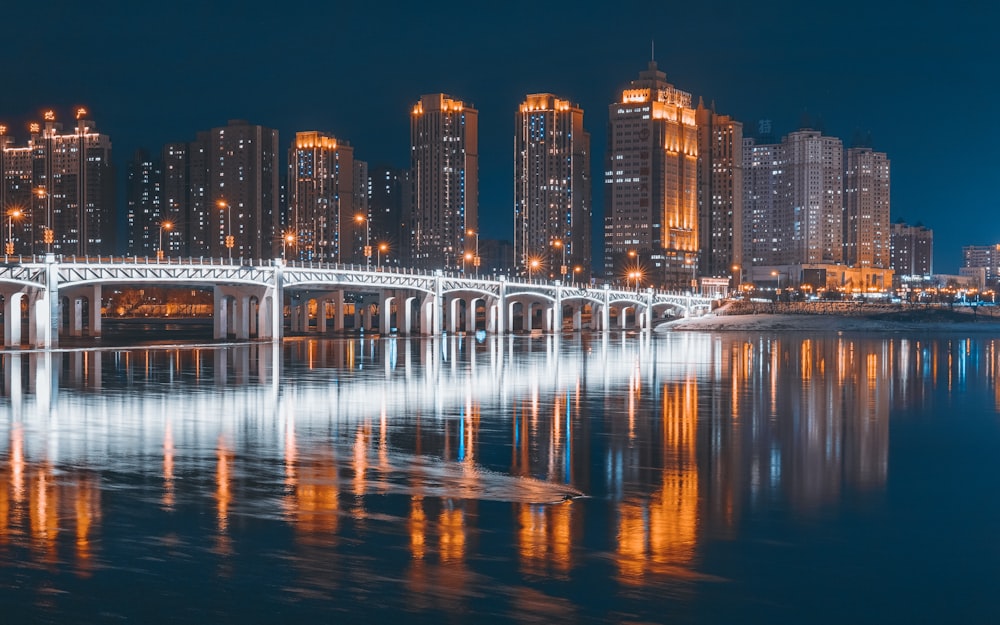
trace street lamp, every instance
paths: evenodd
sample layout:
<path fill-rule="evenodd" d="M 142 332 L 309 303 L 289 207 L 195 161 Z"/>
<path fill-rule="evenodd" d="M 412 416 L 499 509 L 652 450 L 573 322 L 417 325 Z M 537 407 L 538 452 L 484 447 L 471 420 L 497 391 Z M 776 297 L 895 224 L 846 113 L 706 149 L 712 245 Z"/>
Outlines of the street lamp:
<path fill-rule="evenodd" d="M 533 279 L 533 275 L 534 271 L 540 267 L 540 261 L 536 258 L 529 259 L 528 269 L 529 267 L 529 283 Z"/>
<path fill-rule="evenodd" d="M 9 256 L 14 254 L 13 225 L 12 225 L 15 218 L 19 219 L 22 215 L 21 210 L 15 208 L 8 211 L 8 237 L 5 246 L 5 254 Z"/>
<path fill-rule="evenodd" d="M 552 245 L 556 247 L 561 249 L 562 253 L 562 262 L 560 268 L 560 272 L 563 282 L 565 283 L 568 270 L 566 262 L 566 247 L 561 240 L 556 240 L 552 241 Z"/>
<path fill-rule="evenodd" d="M 574 276 L 573 286 L 577 286 L 576 285 L 579 281 L 579 275 L 582 271 L 582 267 L 578 265 L 576 265 L 573 270 Z"/>
<path fill-rule="evenodd" d="M 479 274 L 479 269 L 481 262 L 480 254 L 479 249 L 479 234 L 477 230 L 470 229 L 466 231 L 468 236 L 475 236 L 475 255 L 473 258 L 473 264 L 475 268 L 476 277 L 478 278 Z"/>
<path fill-rule="evenodd" d="M 370 221 L 364 214 L 358 214 L 355 216 L 355 220 L 358 224 L 365 223 L 365 239 L 364 254 L 366 258 L 366 268 L 370 270 L 370 258 L 372 251 L 370 243 Z"/>
<path fill-rule="evenodd" d="M 462 265 L 462 269 L 463 275 L 466 271 L 466 262 L 472 262 L 474 257 L 472 252 L 466 252 L 463 257 Z"/>
<path fill-rule="evenodd" d="M 163 242 L 163 234 L 164 230 L 171 231 L 174 225 L 171 221 L 162 221 L 159 225 L 159 245 L 157 251 L 157 260 L 162 259 L 164 255 Z"/>
<path fill-rule="evenodd" d="M 641 270 L 636 269 L 636 270 L 631 271 L 626 275 L 630 281 L 634 280 L 635 284 L 635 288 L 637 295 L 639 292 L 639 288 L 641 279 L 643 274 Z"/>
<path fill-rule="evenodd" d="M 282 241 L 282 259 L 286 259 L 286 247 L 294 244 L 295 239 L 295 235 L 289 231 L 283 236 Z"/>
<path fill-rule="evenodd" d="M 381 266 L 381 255 L 388 252 L 389 247 L 387 243 L 383 242 L 378 245 L 377 250 L 377 269 L 380 270 Z"/>
<path fill-rule="evenodd" d="M 222 199 L 217 201 L 217 206 L 226 212 L 223 233 L 225 246 L 228 250 L 229 260 L 232 261 L 233 248 L 235 243 L 235 238 L 232 233 L 231 222 L 231 208 L 229 203 Z"/>
<path fill-rule="evenodd" d="M 45 204 L 46 218 L 43 228 L 43 242 L 46 246 L 46 253 L 51 252 L 51 246 L 54 241 L 54 232 L 51 226 L 51 203 L 49 195 L 44 187 L 39 187 L 34 190 L 40 201 L 44 200 Z"/>

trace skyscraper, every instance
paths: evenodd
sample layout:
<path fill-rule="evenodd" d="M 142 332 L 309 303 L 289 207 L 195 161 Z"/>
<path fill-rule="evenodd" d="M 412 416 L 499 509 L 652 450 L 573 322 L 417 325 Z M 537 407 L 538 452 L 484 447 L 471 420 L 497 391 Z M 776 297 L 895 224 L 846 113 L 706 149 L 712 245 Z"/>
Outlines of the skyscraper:
<path fill-rule="evenodd" d="M 467 231 L 478 231 L 478 110 L 441 93 L 422 96 L 411 112 L 411 151 L 412 197 L 411 222 L 409 228 L 411 260 L 414 265 L 431 268 L 460 269 L 466 250 L 470 252 Z"/>
<path fill-rule="evenodd" d="M 700 246 L 699 273 L 704 276 L 719 277 L 732 276 L 739 281 L 743 255 L 743 128 L 741 123 L 707 108 L 700 101 L 695 113 L 698 133 L 698 227 Z"/>
<path fill-rule="evenodd" d="M 866 146 L 847 149 L 844 191 L 845 221 L 844 227 L 845 261 L 849 266 L 864 267 L 889 268 L 891 264 L 890 193 L 890 162 L 885 153 L 875 152 Z"/>
<path fill-rule="evenodd" d="M 230 120 L 226 127 L 217 128 L 198 134 L 198 142 L 206 146 L 210 219 L 207 233 L 211 255 L 217 257 L 230 256 L 242 258 L 268 258 L 281 248 L 280 232 L 277 227 L 279 190 L 278 173 L 278 131 L 241 120 Z"/>
<path fill-rule="evenodd" d="M 668 286 L 688 286 L 695 275 L 698 249 L 697 173 L 698 143 L 695 111 L 691 106 L 691 95 L 666 82 L 665 74 L 657 70 L 656 62 L 650 62 L 648 69 L 622 91 L 621 100 L 609 106 L 609 138 L 605 172 L 605 272 L 620 278 L 628 265 L 636 261 L 644 275 L 643 282 Z"/>
<path fill-rule="evenodd" d="M 590 135 L 583 129 L 583 110 L 550 94 L 534 94 L 528 95 L 517 111 L 514 158 L 514 239 L 516 268 L 521 274 L 531 275 L 534 261 L 551 276 L 560 276 L 563 280 L 590 279 L 591 222 Z"/>
<path fill-rule="evenodd" d="M 191 142 L 169 143 L 164 146 L 161 154 L 162 184 L 162 197 L 161 208 L 164 219 L 171 221 L 173 226 L 167 247 L 169 252 L 192 257 L 212 256 L 210 225 L 214 207 L 209 205 L 207 146 L 200 141 Z"/>
<path fill-rule="evenodd" d="M 779 144 L 758 144 L 752 139 L 744 140 L 744 259 L 753 265 L 774 265 L 830 263 L 843 263 L 843 148 L 840 139 L 824 136 L 817 131 L 804 129 L 787 134 Z"/>
<path fill-rule="evenodd" d="M 294 236 L 294 257 L 304 260 L 316 260 L 322 262 L 353 262 L 355 251 L 352 244 L 357 226 L 355 222 L 355 165 L 352 147 L 346 142 L 320 132 L 298 132 L 289 152 L 289 209 L 288 228 Z M 286 256 L 292 257 L 292 253 L 286 250 Z"/>
<path fill-rule="evenodd" d="M 162 187 L 162 166 L 159 160 L 153 158 L 144 150 L 137 150 L 127 166 L 126 179 L 126 254 L 130 256 L 156 257 L 162 242 L 165 248 L 169 246 L 173 222 L 164 218 L 162 207 L 163 196 Z M 165 232 L 161 234 L 160 228 L 169 223 Z"/>
<path fill-rule="evenodd" d="M 30 123 L 30 137 L 27 145 L 19 147 L 8 141 L 4 143 L 2 164 L 3 200 L 7 207 L 17 206 L 19 217 L 13 242 L 17 253 L 41 253 L 46 251 L 69 255 L 94 255 L 112 252 L 115 221 L 115 190 L 110 138 L 96 131 L 94 122 L 86 119 L 87 110 L 77 109 L 76 124 L 72 131 L 64 131 L 52 110 L 44 113 L 44 123 Z"/>
<path fill-rule="evenodd" d="M 409 208 L 410 185 L 409 180 L 409 170 L 396 168 L 382 163 L 369 169 L 368 184 L 369 207 L 371 222 L 371 233 L 373 244 L 377 246 L 384 246 L 384 250 L 378 250 L 383 264 L 400 265 L 400 258 L 409 258 L 409 238 L 402 235 L 407 231 L 404 226 Z"/>

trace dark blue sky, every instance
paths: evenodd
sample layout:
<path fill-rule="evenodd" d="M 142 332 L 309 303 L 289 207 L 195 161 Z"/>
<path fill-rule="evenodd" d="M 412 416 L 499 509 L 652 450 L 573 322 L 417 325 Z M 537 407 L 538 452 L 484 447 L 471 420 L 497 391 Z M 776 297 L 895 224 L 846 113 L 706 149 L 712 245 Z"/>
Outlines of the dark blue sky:
<path fill-rule="evenodd" d="M 157 150 L 166 141 L 191 140 L 195 133 L 238 117 L 279 129 L 283 146 L 297 130 L 325 130 L 351 142 L 359 159 L 408 165 L 408 110 L 422 93 L 445 91 L 480 110 L 480 221 L 484 236 L 508 237 L 511 229 L 513 116 L 525 93 L 549 91 L 577 102 L 585 109 L 585 125 L 592 135 L 595 213 L 602 214 L 602 170 L 608 107 L 618 89 L 646 66 L 654 39 L 657 63 L 674 85 L 703 98 L 753 131 L 759 118 L 770 118 L 778 135 L 796 129 L 804 113 L 823 122 L 823 130 L 849 143 L 857 130 L 871 134 L 874 149 L 887 152 L 892 162 L 892 218 L 924 223 L 935 230 L 935 271 L 957 272 L 963 244 L 1000 243 L 994 147 L 1000 143 L 992 108 L 1000 93 L 1000 45 L 993 32 L 1000 10 L 988 2 L 720 2 L 525 2 L 460 3 L 195 1 L 7 3 L 0 11 L 6 57 L 0 75 L 0 120 L 17 126 L 19 141 L 24 139 L 23 123 L 52 106 L 67 120 L 74 106 L 87 105 L 99 128 L 111 135 L 119 165 L 139 146 Z"/>

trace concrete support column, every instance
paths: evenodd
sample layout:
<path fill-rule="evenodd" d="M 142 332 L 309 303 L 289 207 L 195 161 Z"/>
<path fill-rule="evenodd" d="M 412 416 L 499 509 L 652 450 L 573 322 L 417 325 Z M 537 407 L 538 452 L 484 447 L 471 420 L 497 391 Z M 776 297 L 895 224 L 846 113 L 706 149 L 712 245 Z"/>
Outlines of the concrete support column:
<path fill-rule="evenodd" d="M 82 296 L 76 294 L 72 294 L 68 296 L 69 304 L 69 309 L 67 312 L 69 316 L 69 336 L 74 337 L 81 337 L 83 333 L 83 300 Z"/>
<path fill-rule="evenodd" d="M 532 303 L 522 303 L 523 319 L 523 330 L 529 333 L 533 328 L 534 307 Z"/>
<path fill-rule="evenodd" d="M 20 292 L 16 293 L 4 293 L 4 346 L 19 346 L 21 343 L 21 331 L 22 327 L 21 304 L 24 294 Z"/>
<path fill-rule="evenodd" d="M 301 296 L 296 294 L 291 296 L 289 302 L 290 331 L 294 333 L 300 331 L 301 321 Z"/>
<path fill-rule="evenodd" d="M 459 327 L 459 323 L 461 298 L 457 297 L 448 298 L 448 306 L 447 325 L 448 331 L 452 334 L 457 334 Z"/>
<path fill-rule="evenodd" d="M 89 335 L 92 337 L 100 337 L 102 334 L 102 285 L 95 285 L 91 287 L 89 297 Z"/>
<path fill-rule="evenodd" d="M 444 303 L 443 290 L 443 275 L 441 271 L 437 271 L 435 275 L 435 294 L 433 302 L 433 326 L 432 331 L 433 335 L 437 336 L 441 334 L 443 330 L 443 307 Z"/>
<path fill-rule="evenodd" d="M 268 288 L 260 298 L 256 314 L 257 339 L 275 339 L 275 330 L 273 317 L 274 303 L 274 297 L 272 288 Z M 277 337 L 280 337 L 280 331 L 281 327 L 280 322 L 277 329 L 279 333 Z"/>
<path fill-rule="evenodd" d="M 419 332 L 423 335 L 434 335 L 434 312 L 436 308 L 435 299 L 437 298 L 432 294 L 427 294 L 421 301 L 420 307 Z"/>
<path fill-rule="evenodd" d="M 412 296 L 406 296 L 403 301 L 405 302 L 401 310 L 396 313 L 400 317 L 398 330 L 401 335 L 409 335 L 413 333 L 413 306 L 417 298 Z"/>
<path fill-rule="evenodd" d="M 334 292 L 333 303 L 335 309 L 334 312 L 334 332 L 342 332 L 344 329 L 344 290 L 339 290 Z"/>
<path fill-rule="evenodd" d="M 584 304 L 579 304 L 573 308 L 572 317 L 572 326 L 574 331 L 582 331 L 582 315 Z M 592 315 L 593 318 L 593 312 Z"/>
<path fill-rule="evenodd" d="M 653 312 L 653 288 L 647 288 L 646 293 L 647 297 L 645 323 L 644 329 L 648 332 L 652 330 Z"/>
<path fill-rule="evenodd" d="M 393 325 L 392 322 L 392 307 L 395 301 L 394 295 L 390 295 L 385 292 L 381 293 L 379 308 L 380 312 L 379 317 L 380 332 L 383 336 L 387 336 L 391 333 Z"/>
<path fill-rule="evenodd" d="M 601 330 L 607 333 L 610 329 L 610 292 L 609 285 L 605 284 L 603 294 L 604 301 L 602 305 L 601 316 Z"/>
<path fill-rule="evenodd" d="M 544 314 L 545 316 L 543 324 L 546 332 L 556 332 L 556 314 L 555 305 L 549 305 L 544 308 Z"/>
<path fill-rule="evenodd" d="M 620 329 L 624 330 L 627 329 L 627 323 L 629 306 L 620 306 L 619 309 L 619 321 Z"/>
<path fill-rule="evenodd" d="M 233 312 L 233 328 L 235 332 L 235 336 L 237 340 L 247 340 L 250 336 L 250 296 L 245 294 L 239 294 L 235 299 L 235 304 Z"/>
<path fill-rule="evenodd" d="M 213 287 L 213 338 L 217 340 L 223 340 L 227 338 L 228 334 L 228 327 L 227 323 L 228 315 L 228 300 L 226 295 L 221 287 Z"/>
<path fill-rule="evenodd" d="M 322 335 L 327 333 L 327 312 L 328 302 L 325 296 L 320 296 L 317 300 L 317 332 Z"/>
<path fill-rule="evenodd" d="M 362 306 L 363 306 L 362 313 L 363 326 L 366 331 L 372 331 L 375 329 L 373 325 L 372 312 L 372 307 L 369 302 L 363 301 Z"/>
<path fill-rule="evenodd" d="M 477 303 L 480 298 L 471 298 L 467 300 L 466 317 L 466 332 L 473 334 L 477 331 L 477 327 L 476 321 L 477 317 Z"/>
<path fill-rule="evenodd" d="M 496 302 L 488 300 L 486 302 L 486 314 L 487 318 L 486 323 L 486 331 L 490 333 L 497 333 L 499 317 L 499 307 Z"/>
<path fill-rule="evenodd" d="M 499 292 L 496 306 L 497 312 L 496 326 L 495 330 L 498 335 L 502 335 L 509 331 L 510 320 L 507 307 L 506 288 L 507 284 L 505 276 L 500 276 L 499 281 Z"/>

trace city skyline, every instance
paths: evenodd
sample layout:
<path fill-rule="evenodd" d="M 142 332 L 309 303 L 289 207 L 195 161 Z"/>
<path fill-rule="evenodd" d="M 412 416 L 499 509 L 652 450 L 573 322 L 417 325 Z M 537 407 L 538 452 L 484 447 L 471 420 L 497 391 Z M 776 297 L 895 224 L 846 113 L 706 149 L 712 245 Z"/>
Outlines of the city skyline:
<path fill-rule="evenodd" d="M 796 130 L 803 113 L 823 121 L 824 133 L 841 138 L 848 148 L 857 132 L 873 135 L 872 147 L 893 159 L 893 221 L 922 222 L 936 230 L 936 267 L 949 274 L 958 271 L 963 244 L 1000 241 L 1000 229 L 979 219 L 996 202 L 989 189 L 989 160 L 977 157 L 992 142 L 988 136 L 971 144 L 961 130 L 926 133 L 926 103 L 945 98 L 951 119 L 969 119 L 996 88 L 988 65 L 996 46 L 985 30 L 989 15 L 968 16 L 932 8 L 906 15 L 907 30 L 897 29 L 901 15 L 891 8 L 843 3 L 827 14 L 793 3 L 775 3 L 766 10 L 719 2 L 697 8 L 653 6 L 617 7 L 614 21 L 606 19 L 606 9 L 585 2 L 570 14 L 545 6 L 533 8 L 537 20 L 518 20 L 527 4 L 483 8 L 473 17 L 430 8 L 386 7 L 376 17 L 360 7 L 289 7 L 276 14 L 268 5 L 249 3 L 236 12 L 227 6 L 132 7 L 113 16 L 62 3 L 52 3 L 45 39 L 31 36 L 36 10 L 15 6 L 6 11 L 9 24 L 25 24 L 6 35 L 8 46 L 24 51 L 0 94 L 1 121 L 19 130 L 45 106 L 68 111 L 83 104 L 114 141 L 117 168 L 140 146 L 154 151 L 201 128 L 221 126 L 233 118 L 278 129 L 283 143 L 297 131 L 317 129 L 348 140 L 362 160 L 406 166 L 408 109 L 420 94 L 440 91 L 474 104 L 480 112 L 480 219 L 483 236 L 510 237 L 512 205 L 511 114 L 527 93 L 556 92 L 588 111 L 586 128 L 593 136 L 592 178 L 598 181 L 605 147 L 606 107 L 619 89 L 654 57 L 670 82 L 753 129 L 760 118 L 773 119 L 776 136 Z M 316 66 L 290 67 L 288 57 L 317 45 L 301 36 L 300 23 L 343 24 L 343 35 L 327 43 L 324 58 L 345 59 L 327 81 L 316 79 Z M 605 206 L 595 188 L 593 231 L 600 232 Z M 288 89 L 307 78 L 312 89 L 288 99 Z M 545 29 L 554 19 L 565 22 L 566 28 Z M 969 154 L 951 162 L 941 154 Z M 433 32 L 455 33 L 438 39 Z M 929 189 L 925 180 L 942 181 Z"/>

